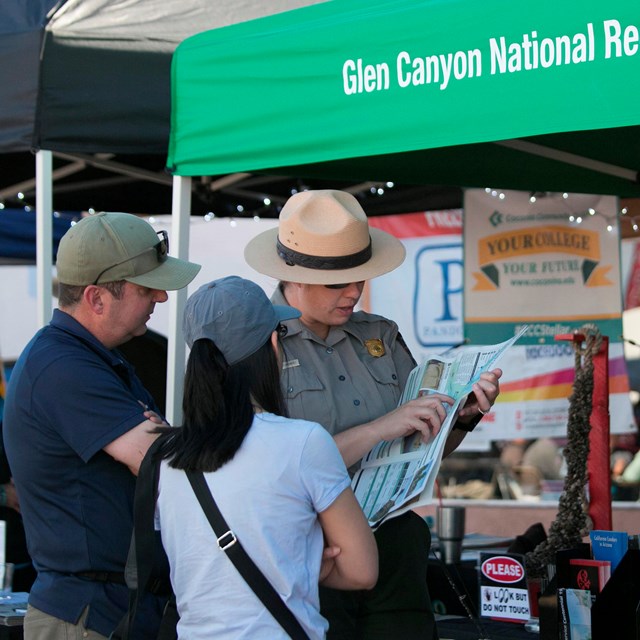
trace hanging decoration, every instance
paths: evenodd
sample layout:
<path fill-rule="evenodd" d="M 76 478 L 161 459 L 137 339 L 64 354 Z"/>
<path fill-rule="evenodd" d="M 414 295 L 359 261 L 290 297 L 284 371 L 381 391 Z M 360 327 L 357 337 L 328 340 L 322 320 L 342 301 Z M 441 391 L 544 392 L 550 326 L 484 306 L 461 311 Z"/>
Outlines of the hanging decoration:
<path fill-rule="evenodd" d="M 588 477 L 587 465 L 594 379 L 593 357 L 599 352 L 603 337 L 596 325 L 587 324 L 576 332 L 585 335 L 584 343 L 572 342 L 575 352 L 575 376 L 572 394 L 569 399 L 569 409 L 567 429 L 567 444 L 563 452 L 567 466 L 563 492 L 560 497 L 557 515 L 549 530 L 548 538 L 525 556 L 527 575 L 533 578 L 548 578 L 548 565 L 554 565 L 556 551 L 576 547 L 588 533 L 591 528 L 587 512 L 587 502 L 586 489 Z"/>

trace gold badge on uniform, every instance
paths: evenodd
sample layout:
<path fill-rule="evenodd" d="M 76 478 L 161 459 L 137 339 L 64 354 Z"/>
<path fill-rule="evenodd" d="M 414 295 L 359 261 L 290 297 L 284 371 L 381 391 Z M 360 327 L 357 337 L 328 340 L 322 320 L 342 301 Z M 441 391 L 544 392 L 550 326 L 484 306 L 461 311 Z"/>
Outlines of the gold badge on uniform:
<path fill-rule="evenodd" d="M 365 345 L 367 349 L 369 354 L 374 357 L 382 357 L 385 353 L 385 349 L 383 343 L 381 339 L 370 339 L 365 341 Z"/>

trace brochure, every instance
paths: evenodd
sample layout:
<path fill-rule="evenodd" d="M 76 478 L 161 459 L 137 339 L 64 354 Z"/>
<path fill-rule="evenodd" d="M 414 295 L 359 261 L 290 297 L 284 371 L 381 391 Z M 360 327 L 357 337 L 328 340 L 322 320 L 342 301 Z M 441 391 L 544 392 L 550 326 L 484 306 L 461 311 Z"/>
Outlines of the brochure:
<path fill-rule="evenodd" d="M 463 406 L 474 384 L 483 372 L 491 370 L 496 366 L 502 354 L 518 340 L 528 329 L 526 324 L 519 332 L 507 341 L 491 346 L 469 347 L 453 356 L 435 356 L 428 358 L 411 372 L 398 405 L 426 394 L 439 393 L 448 395 L 454 399 L 454 405 L 445 405 L 447 415 L 438 434 L 427 443 L 423 442 L 420 433 L 379 443 L 361 460 L 360 467 L 353 477 L 352 488 L 371 526 L 376 527 L 387 517 L 396 516 L 416 507 L 430 504 L 433 499 L 433 489 L 447 438 L 456 421 L 459 408 Z"/>
<path fill-rule="evenodd" d="M 593 601 L 599 594 L 611 575 L 611 565 L 610 561 L 589 559 L 573 558 L 569 560 L 569 570 L 570 588 L 590 591 Z"/>
<path fill-rule="evenodd" d="M 558 605 L 559 637 L 563 640 L 591 640 L 592 636 L 591 625 L 591 612 L 592 598 L 589 591 L 570 588 L 561 588 L 557 589 Z"/>
<path fill-rule="evenodd" d="M 589 533 L 591 544 L 593 557 L 597 560 L 608 560 L 611 564 L 611 572 L 615 571 L 616 568 L 628 549 L 628 533 L 621 531 L 593 530 Z"/>

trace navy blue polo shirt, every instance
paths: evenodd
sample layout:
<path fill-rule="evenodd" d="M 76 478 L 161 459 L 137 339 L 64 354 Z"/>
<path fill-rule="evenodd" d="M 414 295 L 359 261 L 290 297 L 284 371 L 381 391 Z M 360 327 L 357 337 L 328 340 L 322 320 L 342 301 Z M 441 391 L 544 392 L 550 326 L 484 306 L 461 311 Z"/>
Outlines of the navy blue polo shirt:
<path fill-rule="evenodd" d="M 87 627 L 108 636 L 126 611 L 128 598 L 127 586 L 92 582 L 70 575 L 82 571 L 124 571 L 131 535 L 135 478 L 126 466 L 116 461 L 101 449 L 145 420 L 141 403 L 157 411 L 156 405 L 130 366 L 117 350 L 109 350 L 71 316 L 55 309 L 51 323 L 36 334 L 17 361 L 8 384 L 4 417 L 4 440 L 7 454 L 20 501 L 29 551 L 38 575 L 30 593 L 29 604 L 51 615 L 75 624 L 86 606 L 90 606 Z M 162 604 L 151 597 L 139 612 L 143 628 L 153 637 Z"/>

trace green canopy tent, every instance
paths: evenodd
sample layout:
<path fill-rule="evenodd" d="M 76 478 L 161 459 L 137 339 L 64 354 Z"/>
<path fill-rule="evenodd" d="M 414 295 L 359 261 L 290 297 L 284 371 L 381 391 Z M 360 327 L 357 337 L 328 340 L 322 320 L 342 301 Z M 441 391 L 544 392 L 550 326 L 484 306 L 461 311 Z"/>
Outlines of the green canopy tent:
<path fill-rule="evenodd" d="M 467 0 L 337 0 L 199 34 L 182 41 L 174 53 L 172 68 L 172 113 L 168 167 L 174 174 L 174 214 L 186 225 L 188 202 L 181 197 L 190 176 L 230 174 L 250 171 L 325 178 L 505 188 L 536 191 L 564 191 L 639 196 L 640 132 L 640 17 L 635 0 L 583 1 L 542 0 L 527 6 L 506 0 L 471 2 Z"/>
<path fill-rule="evenodd" d="M 180 44 L 174 55 L 172 75 L 172 125 L 168 165 L 178 175 L 216 175 L 239 171 L 272 170 L 357 177 L 451 184 L 549 190 L 579 190 L 628 196 L 640 195 L 637 173 L 640 150 L 640 57 L 638 41 L 640 18 L 634 0 L 563 2 L 544 0 L 529 11 L 507 0 L 478 3 L 465 0 L 443 0 L 364 2 L 353 0 L 329 2 L 193 36 Z M 521 144 L 495 142 L 534 137 L 528 141 L 542 156 L 521 151 Z M 574 162 L 564 162 L 558 152 L 575 155 Z"/>

